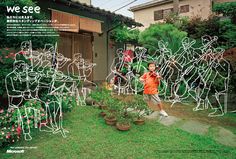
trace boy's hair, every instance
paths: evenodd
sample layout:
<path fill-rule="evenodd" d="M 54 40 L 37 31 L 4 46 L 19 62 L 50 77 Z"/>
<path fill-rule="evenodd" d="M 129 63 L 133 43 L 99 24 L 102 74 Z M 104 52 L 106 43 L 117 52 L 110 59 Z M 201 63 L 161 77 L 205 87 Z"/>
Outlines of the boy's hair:
<path fill-rule="evenodd" d="M 154 62 L 149 62 L 147 66 L 149 67 L 149 65 L 154 64 L 156 68 L 156 63 Z"/>

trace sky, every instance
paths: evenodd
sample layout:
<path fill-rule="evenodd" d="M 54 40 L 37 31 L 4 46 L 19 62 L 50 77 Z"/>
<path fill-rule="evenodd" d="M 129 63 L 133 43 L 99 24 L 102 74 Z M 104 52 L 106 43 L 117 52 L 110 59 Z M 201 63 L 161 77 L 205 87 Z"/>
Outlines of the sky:
<path fill-rule="evenodd" d="M 102 9 L 113 11 L 127 4 L 128 4 L 134 0 L 92 0 L 92 5 L 96 7 L 98 7 Z M 133 3 L 128 6 L 123 8 L 120 10 L 115 12 L 115 13 L 124 15 L 125 16 L 132 17 L 133 19 L 133 13 L 127 10 L 131 7 L 139 4 L 141 4 L 152 0 L 137 0 L 137 1 Z"/>

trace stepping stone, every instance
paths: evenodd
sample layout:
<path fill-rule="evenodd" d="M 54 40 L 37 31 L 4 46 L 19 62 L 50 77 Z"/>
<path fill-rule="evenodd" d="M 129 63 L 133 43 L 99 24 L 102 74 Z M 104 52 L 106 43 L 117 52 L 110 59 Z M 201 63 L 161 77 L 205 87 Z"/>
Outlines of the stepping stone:
<path fill-rule="evenodd" d="M 217 141 L 222 144 L 227 146 L 236 147 L 236 135 L 229 130 L 226 129 L 222 127 L 219 127 L 219 130 L 216 136 L 214 137 L 216 141 Z"/>
<path fill-rule="evenodd" d="M 181 126 L 179 128 L 190 133 L 201 135 L 203 135 L 207 134 L 208 130 L 208 129 L 210 126 L 211 125 L 201 123 L 197 121 L 195 121 L 191 120 L 186 122 Z"/>
<path fill-rule="evenodd" d="M 164 125 L 167 126 L 168 126 L 172 125 L 181 120 L 182 119 L 172 116 L 167 116 L 169 117 L 165 117 L 161 118 L 161 120 L 159 122 Z"/>
<path fill-rule="evenodd" d="M 153 120 L 161 118 L 160 117 L 159 112 L 158 111 L 154 111 L 152 114 L 144 116 L 146 119 Z"/>

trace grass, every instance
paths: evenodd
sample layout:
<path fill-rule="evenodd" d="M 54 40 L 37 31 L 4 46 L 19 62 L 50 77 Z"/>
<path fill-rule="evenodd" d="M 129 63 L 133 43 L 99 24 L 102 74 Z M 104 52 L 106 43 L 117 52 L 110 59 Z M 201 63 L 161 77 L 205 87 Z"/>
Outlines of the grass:
<path fill-rule="evenodd" d="M 10 148 L 1 149 L 0 159 L 10 158 L 19 159 L 19 158 L 30 159 L 42 158 L 45 159 L 57 158 L 64 159 L 92 159 L 96 158 L 107 159 L 125 158 L 130 159 L 150 159 L 155 158 L 180 159 L 193 159 L 197 158 L 220 159 L 233 159 L 236 155 L 236 149 L 222 145 L 216 142 L 209 136 L 202 136 L 191 134 L 176 128 L 177 127 L 167 127 L 162 125 L 155 121 L 148 121 L 144 126 L 138 126 L 132 125 L 131 131 L 125 132 L 120 132 L 113 127 L 107 126 L 102 118 L 98 116 L 99 110 L 91 107 L 76 107 L 73 112 L 65 114 L 64 124 L 64 128 L 70 131 L 67 138 L 63 138 L 60 134 L 53 134 L 44 132 L 34 131 L 33 136 L 33 140 L 29 142 L 23 140 L 11 146 L 14 147 L 38 147 L 35 149 L 26 149 L 24 154 L 6 154 L 5 151 Z"/>

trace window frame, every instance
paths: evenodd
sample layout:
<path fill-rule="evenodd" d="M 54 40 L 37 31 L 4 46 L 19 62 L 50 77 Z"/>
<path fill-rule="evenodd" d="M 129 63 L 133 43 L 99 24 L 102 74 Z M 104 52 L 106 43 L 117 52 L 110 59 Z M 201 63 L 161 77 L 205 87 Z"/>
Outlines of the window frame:
<path fill-rule="evenodd" d="M 180 6 L 180 11 L 178 12 L 182 13 L 186 13 L 190 12 L 190 5 L 187 4 L 185 5 Z M 186 8 L 187 6 L 187 10 Z"/>

